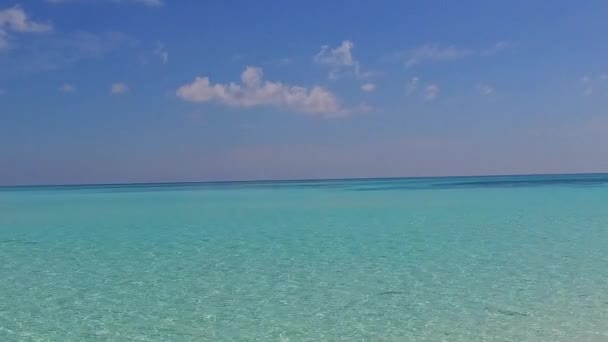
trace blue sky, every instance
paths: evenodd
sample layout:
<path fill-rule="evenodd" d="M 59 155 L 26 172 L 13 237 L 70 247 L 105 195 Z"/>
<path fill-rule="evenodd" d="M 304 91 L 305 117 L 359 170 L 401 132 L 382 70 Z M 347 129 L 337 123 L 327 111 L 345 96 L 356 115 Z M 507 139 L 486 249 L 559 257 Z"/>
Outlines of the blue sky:
<path fill-rule="evenodd" d="M 607 3 L 603 1 L 501 2 L 308 1 L 304 2 L 256 1 L 86 0 L 0 1 L 0 184 L 39 184 L 404 176 L 421 176 L 608 171 L 608 48 L 605 44 Z"/>

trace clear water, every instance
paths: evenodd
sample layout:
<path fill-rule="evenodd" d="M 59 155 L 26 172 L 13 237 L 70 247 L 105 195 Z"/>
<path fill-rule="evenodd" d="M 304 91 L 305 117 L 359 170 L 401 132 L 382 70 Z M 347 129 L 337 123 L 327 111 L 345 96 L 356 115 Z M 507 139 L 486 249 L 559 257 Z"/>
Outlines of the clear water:
<path fill-rule="evenodd" d="M 608 341 L 608 175 L 538 176 L 367 180 L 111 186 L 0 188 L 0 341 L 601 341 Z"/>

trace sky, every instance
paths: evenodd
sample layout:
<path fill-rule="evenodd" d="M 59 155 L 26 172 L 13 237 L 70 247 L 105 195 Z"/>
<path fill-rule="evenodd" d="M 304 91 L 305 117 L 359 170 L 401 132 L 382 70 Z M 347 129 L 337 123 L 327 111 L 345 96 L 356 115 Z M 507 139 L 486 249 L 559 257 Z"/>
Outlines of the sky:
<path fill-rule="evenodd" d="M 277 179 L 472 175 L 538 173 L 608 172 L 608 47 L 606 42 L 608 3 L 604 1 L 381 1 L 258 1 L 216 0 L 0 0 L 0 185 L 160 182 Z"/>

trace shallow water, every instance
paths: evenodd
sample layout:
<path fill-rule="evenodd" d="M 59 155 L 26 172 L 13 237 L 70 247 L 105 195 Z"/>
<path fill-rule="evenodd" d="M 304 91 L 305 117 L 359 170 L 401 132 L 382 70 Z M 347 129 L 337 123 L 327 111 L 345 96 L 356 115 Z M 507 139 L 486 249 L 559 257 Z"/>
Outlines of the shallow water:
<path fill-rule="evenodd" d="M 0 341 L 550 341 L 608 341 L 608 175 L 539 176 L 267 182 L 101 186 L 0 188 Z"/>

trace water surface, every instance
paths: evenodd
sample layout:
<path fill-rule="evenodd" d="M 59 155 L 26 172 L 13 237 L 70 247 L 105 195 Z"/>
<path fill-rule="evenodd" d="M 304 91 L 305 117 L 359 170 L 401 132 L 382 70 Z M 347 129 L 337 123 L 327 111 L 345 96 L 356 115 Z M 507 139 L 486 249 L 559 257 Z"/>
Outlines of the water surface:
<path fill-rule="evenodd" d="M 608 175 L 519 176 L 179 184 L 0 188 L 0 341 L 569 341 L 608 341 Z"/>

